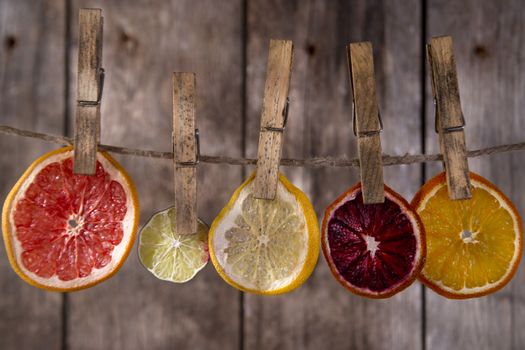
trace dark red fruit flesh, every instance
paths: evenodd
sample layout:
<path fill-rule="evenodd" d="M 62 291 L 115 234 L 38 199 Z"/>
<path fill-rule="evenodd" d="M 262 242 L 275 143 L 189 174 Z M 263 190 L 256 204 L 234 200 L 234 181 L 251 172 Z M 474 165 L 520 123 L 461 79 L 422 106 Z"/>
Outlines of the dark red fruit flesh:
<path fill-rule="evenodd" d="M 377 293 L 387 292 L 409 278 L 414 269 L 417 250 L 417 242 L 411 222 L 400 206 L 388 198 L 381 204 L 363 205 L 361 190 L 354 199 L 347 201 L 337 208 L 328 222 L 326 233 L 330 254 L 338 274 L 353 287 Z"/>
<path fill-rule="evenodd" d="M 61 280 L 66 281 L 88 276 L 94 268 L 102 268 L 110 262 L 113 248 L 122 241 L 123 235 L 122 221 L 126 213 L 126 195 L 121 184 L 111 179 L 101 164 L 97 162 L 96 174 L 92 176 L 74 175 L 72 169 L 72 157 L 62 161 L 49 164 L 38 173 L 16 206 L 14 214 L 14 224 L 16 231 L 16 236 L 22 247 L 21 260 L 25 268 L 43 278 L 50 278 L 56 275 Z"/>

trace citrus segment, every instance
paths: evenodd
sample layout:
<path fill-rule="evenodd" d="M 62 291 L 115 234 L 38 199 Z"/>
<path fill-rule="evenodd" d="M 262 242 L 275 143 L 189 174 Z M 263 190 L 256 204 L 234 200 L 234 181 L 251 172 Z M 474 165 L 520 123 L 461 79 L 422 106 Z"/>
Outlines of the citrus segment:
<path fill-rule="evenodd" d="M 212 224 L 209 237 L 210 253 L 213 264 L 226 282 L 241 290 L 261 294 L 277 294 L 290 291 L 300 286 L 311 274 L 316 264 L 319 252 L 319 235 L 317 219 L 312 206 L 306 196 L 289 182 L 284 176 L 280 175 L 275 200 L 256 199 L 253 194 L 254 184 L 252 175 L 245 183 L 238 188 L 226 206 Z"/>
<path fill-rule="evenodd" d="M 96 173 L 91 176 L 73 174 L 73 152 L 71 148 L 63 148 L 44 155 L 33 163 L 16 184 L 5 201 L 3 211 L 3 227 L 4 241 L 11 264 L 16 272 L 29 283 L 39 287 L 52 290 L 67 291 L 85 288 L 106 279 L 116 272 L 127 256 L 132 245 L 138 222 L 138 205 L 134 186 L 127 175 L 117 162 L 104 153 L 97 153 Z"/>
<path fill-rule="evenodd" d="M 197 232 L 193 234 L 178 234 L 174 232 L 175 222 L 175 209 L 171 207 L 154 215 L 146 225 L 141 230 L 138 250 L 140 260 L 144 267 L 159 279 L 177 283 L 182 283 L 191 280 L 207 263 L 209 259 L 208 248 L 208 227 L 199 219 Z"/>
<path fill-rule="evenodd" d="M 405 288 L 413 282 L 417 274 L 421 270 L 425 255 L 424 232 L 418 216 L 401 196 L 385 186 L 385 203 L 364 205 L 363 202 L 361 186 L 357 184 L 342 195 L 327 208 L 323 222 L 322 235 L 323 252 L 333 274 L 340 283 L 355 294 L 375 298 L 389 297 Z"/>
<path fill-rule="evenodd" d="M 449 199 L 447 190 L 445 174 L 441 173 L 426 183 L 415 196 L 412 203 L 421 217 L 427 233 L 427 262 L 420 277 L 424 283 L 440 294 L 450 298 L 468 298 L 484 295 L 502 288 L 513 276 L 521 258 L 522 246 L 522 221 L 516 209 L 509 199 L 487 180 L 471 172 L 472 199 L 455 201 Z"/>

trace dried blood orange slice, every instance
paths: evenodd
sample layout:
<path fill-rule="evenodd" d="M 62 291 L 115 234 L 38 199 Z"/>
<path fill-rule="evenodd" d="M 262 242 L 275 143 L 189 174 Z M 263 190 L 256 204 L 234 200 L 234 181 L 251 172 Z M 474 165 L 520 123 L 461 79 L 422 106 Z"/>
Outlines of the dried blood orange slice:
<path fill-rule="evenodd" d="M 423 266 L 425 254 L 425 236 L 423 227 L 417 214 L 401 196 L 385 186 L 385 203 L 365 205 L 363 203 L 361 186 L 360 182 L 342 195 L 326 209 L 322 227 L 322 241 L 323 253 L 334 276 L 341 284 L 355 294 L 373 298 L 385 298 L 393 295 L 407 287 L 413 282 Z"/>
<path fill-rule="evenodd" d="M 472 198 L 467 200 L 451 200 L 448 196 L 445 173 L 441 173 L 426 183 L 414 197 L 412 204 L 421 217 L 427 233 L 427 262 L 419 277 L 423 283 L 438 293 L 448 298 L 459 299 L 478 297 L 494 292 L 504 287 L 513 277 L 518 267 L 522 254 L 522 244 L 523 229 L 522 220 L 517 210 L 510 200 L 494 185 L 479 175 L 470 172 Z"/>
<path fill-rule="evenodd" d="M 128 176 L 118 163 L 104 152 L 97 153 L 96 174 L 90 176 L 73 174 L 73 151 L 70 146 L 43 155 L 30 166 L 11 190 L 4 204 L 2 217 L 3 237 L 10 263 L 18 275 L 28 283 L 44 289 L 59 291 L 71 291 L 86 288 L 109 278 L 120 268 L 132 247 L 138 224 L 139 210 L 135 188 Z"/>

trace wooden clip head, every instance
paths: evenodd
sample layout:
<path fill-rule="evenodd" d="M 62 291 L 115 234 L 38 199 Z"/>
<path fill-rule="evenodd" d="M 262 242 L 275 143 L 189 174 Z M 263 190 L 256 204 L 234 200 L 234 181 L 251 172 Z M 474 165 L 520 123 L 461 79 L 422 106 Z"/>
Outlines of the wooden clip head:
<path fill-rule="evenodd" d="M 102 50 L 103 22 L 102 11 L 98 9 L 80 9 L 79 16 L 79 39 L 77 97 L 74 150 L 74 174 L 80 174 L 91 175 L 95 173 L 97 148 L 100 138 L 100 107 L 104 78 L 104 72 L 102 68 Z"/>
<path fill-rule="evenodd" d="M 465 122 L 461 107 L 458 81 L 455 60 L 453 50 L 453 42 L 450 36 L 432 38 L 431 42 L 427 47 L 427 58 L 430 66 L 432 90 L 435 103 L 435 119 L 436 131 L 439 135 L 440 148 L 443 155 L 449 197 L 453 200 L 458 200 L 471 198 L 471 189 L 464 131 Z"/>
<path fill-rule="evenodd" d="M 195 100 L 196 78 L 194 73 L 174 73 L 173 78 L 173 142 L 174 164 L 174 197 L 175 218 L 175 232 L 182 234 L 191 234 L 197 232 L 197 189 L 196 166 L 199 161 L 199 136 L 198 131 L 195 127 Z"/>
<path fill-rule="evenodd" d="M 259 134 L 258 154 L 254 196 L 256 198 L 273 200 L 276 194 L 278 181 L 278 171 L 282 150 L 282 141 L 284 128 L 286 123 L 288 108 L 288 95 L 290 82 L 293 53 L 293 44 L 291 41 L 279 40 L 271 40 L 269 50 L 267 71 L 263 102 L 261 121 L 261 126 Z"/>
<path fill-rule="evenodd" d="M 368 41 L 358 43 L 352 43 L 347 46 L 348 65 L 353 97 L 353 129 L 358 141 L 358 151 L 360 166 L 360 174 L 364 204 L 384 203 L 384 185 L 382 163 L 382 155 L 380 135 L 382 128 L 382 123 L 379 111 L 374 76 L 373 53 L 372 46 Z"/>

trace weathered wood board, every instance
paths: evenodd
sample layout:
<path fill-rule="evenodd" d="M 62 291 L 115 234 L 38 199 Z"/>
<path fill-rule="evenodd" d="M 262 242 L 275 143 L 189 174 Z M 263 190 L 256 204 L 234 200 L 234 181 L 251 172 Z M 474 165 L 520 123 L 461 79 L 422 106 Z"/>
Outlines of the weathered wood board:
<path fill-rule="evenodd" d="M 0 123 L 28 129 L 60 134 L 64 132 L 65 96 L 65 49 L 66 11 L 65 1 L 44 1 L 36 3 L 30 0 L 13 1 L 0 0 Z M 0 286 L 2 293 L 0 300 L 0 349 L 34 349 L 38 348 L 59 349 L 62 341 L 62 294 L 41 291 L 23 282 L 11 268 L 2 243 L 0 251 Z M 3 135 L 0 138 L 0 200 L 2 204 L 10 189 L 28 166 L 43 153 L 53 149 L 52 145 L 39 141 Z"/>
<path fill-rule="evenodd" d="M 416 1 L 397 3 L 369 1 L 290 1 L 281 3 L 251 0 L 248 4 L 247 154 L 253 157 L 255 153 L 264 78 L 265 59 L 269 38 L 293 39 L 295 49 L 291 86 L 288 128 L 284 133 L 283 157 L 337 156 L 342 154 L 354 158 L 357 154 L 356 140 L 352 133 L 351 94 L 345 49 L 348 42 L 370 40 L 374 46 L 376 73 L 380 108 L 385 122 L 385 130 L 382 136 L 384 151 L 390 153 L 421 152 L 420 39 L 420 4 Z M 350 294 L 334 280 L 321 255 L 316 271 L 303 287 L 290 294 L 269 298 L 247 295 L 245 306 L 244 344 L 247 349 L 421 349 L 421 287 L 416 284 L 400 295 L 385 301 L 367 300 Z M 286 175 L 310 197 L 320 218 L 328 204 L 358 180 L 358 171 L 343 169 L 283 169 Z M 411 196 L 417 189 L 421 180 L 420 166 L 392 167 L 385 170 L 385 181 L 405 196 Z"/>
<path fill-rule="evenodd" d="M 525 97 L 525 6 L 520 0 L 485 1 L 466 0 L 350 1 L 296 1 L 231 0 L 218 3 L 211 0 L 144 1 L 62 0 L 0 0 L 0 123 L 38 131 L 72 135 L 76 102 L 77 40 L 78 11 L 80 7 L 102 8 L 104 19 L 104 65 L 106 77 L 102 107 L 102 141 L 111 144 L 166 151 L 171 149 L 172 71 L 197 72 L 196 115 L 204 154 L 256 157 L 269 39 L 293 40 L 294 54 L 288 124 L 283 136 L 283 157 L 357 156 L 357 142 L 352 132 L 351 91 L 344 48 L 349 42 L 368 41 L 373 43 L 376 83 L 384 130 L 380 137 L 384 154 L 438 152 L 439 146 L 434 129 L 434 114 L 424 45 L 433 35 L 453 36 L 462 106 L 466 121 L 467 149 L 523 141 Z M 392 299 L 377 301 L 351 295 L 333 279 L 321 254 L 316 271 L 303 287 L 290 294 L 271 298 L 239 293 L 221 280 L 210 265 L 190 283 L 181 286 L 159 281 L 140 266 L 135 249 L 119 274 L 105 283 L 85 291 L 65 295 L 40 291 L 22 282 L 10 268 L 3 248 L 0 253 L 2 298 L 0 302 L 0 349 L 168 349 L 485 349 L 521 349 L 525 347 L 524 272 L 520 269 L 511 284 L 494 296 L 468 301 L 449 301 L 416 284 Z M 137 184 L 141 206 L 141 225 L 156 211 L 173 205 L 173 165 L 171 161 L 117 156 Z M 241 181 L 255 167 L 201 164 L 197 165 L 199 216 L 209 224 Z M 280 168 L 290 180 L 309 195 L 320 218 L 329 203 L 359 179 L 357 169 Z M 497 184 L 516 204 L 521 213 L 525 211 L 523 153 L 469 159 L 470 168 Z M 0 201 L 23 171 L 40 154 L 55 147 L 39 141 L 0 135 Z M 442 170 L 440 163 L 426 165 L 394 166 L 384 168 L 385 183 L 410 200 L 423 180 Z"/>
<path fill-rule="evenodd" d="M 75 1 L 71 10 L 73 20 L 80 6 L 99 7 L 104 11 L 104 65 L 106 76 L 101 109 L 102 142 L 159 150 L 170 150 L 172 146 L 172 75 L 175 70 L 196 72 L 197 85 L 196 104 L 197 126 L 200 130 L 202 151 L 206 153 L 237 156 L 241 155 L 242 121 L 241 111 L 242 81 L 241 47 L 242 43 L 241 22 L 230 19 L 241 18 L 241 1 L 230 1 L 219 6 L 213 1 L 165 1 L 149 3 L 138 1 Z M 100 286 L 69 296 L 67 345 L 69 349 L 125 349 L 164 348 L 226 349 L 235 348 L 239 342 L 239 293 L 222 282 L 210 264 L 192 281 L 183 285 L 176 285 L 158 280 L 141 267 L 135 249 L 118 275 Z M 145 223 L 153 213 L 173 205 L 173 162 L 169 160 L 141 160 L 129 157 L 117 157 L 130 173 L 138 188 L 141 207 L 141 224 Z M 209 224 L 241 180 L 241 169 L 237 167 L 199 164 L 197 168 L 199 211 L 203 220 Z M 72 89 L 75 85 L 76 35 L 70 45 L 72 65 L 70 75 Z M 71 28 L 76 28 L 77 22 L 71 21 Z"/>
<path fill-rule="evenodd" d="M 427 12 L 427 42 L 435 35 L 449 35 L 453 37 L 462 108 L 466 121 L 465 129 L 467 149 L 521 141 L 523 137 L 525 98 L 525 67 L 524 62 L 525 48 L 523 44 L 525 29 L 524 19 L 525 11 L 523 2 L 518 0 L 507 0 L 495 2 L 470 0 L 458 2 L 429 0 Z M 525 310 L 523 299 L 525 277 L 522 264 L 514 280 L 504 289 L 496 294 L 483 298 L 458 302 L 444 299 L 427 289 L 427 322 L 426 337 L 427 349 L 522 349 L 525 345 L 525 336 L 523 330 L 525 319 Z M 523 193 L 525 189 L 523 153 L 514 153 L 468 160 L 470 169 L 495 183 L 517 206 L 522 216 L 525 208 Z M 427 85 L 426 144 L 428 153 L 439 151 L 438 142 L 434 130 L 434 114 L 429 84 Z M 431 177 L 442 169 L 441 165 L 427 166 L 427 176 Z"/>

